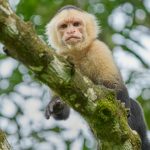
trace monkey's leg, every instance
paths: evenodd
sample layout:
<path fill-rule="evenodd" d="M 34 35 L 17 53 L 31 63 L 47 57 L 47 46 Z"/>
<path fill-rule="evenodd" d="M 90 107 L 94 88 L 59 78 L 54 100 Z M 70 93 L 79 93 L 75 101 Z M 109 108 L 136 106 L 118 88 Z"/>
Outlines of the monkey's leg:
<path fill-rule="evenodd" d="M 147 129 L 145 121 L 142 110 L 140 106 L 137 101 L 130 99 L 131 101 L 131 108 L 130 106 L 131 113 L 130 117 L 128 119 L 129 127 L 130 125 L 131 129 L 137 131 L 137 132 L 139 135 L 141 139 L 142 144 L 141 147 L 142 150 L 150 150 L 150 145 L 147 135 Z"/>
<path fill-rule="evenodd" d="M 52 116 L 57 120 L 64 120 L 68 118 L 70 113 L 70 109 L 68 105 L 63 102 L 60 98 L 61 97 L 55 96 L 53 97 L 52 98 L 52 99 L 49 103 L 46 108 L 45 115 L 46 119 L 47 119 L 51 118 L 49 117 Z"/>

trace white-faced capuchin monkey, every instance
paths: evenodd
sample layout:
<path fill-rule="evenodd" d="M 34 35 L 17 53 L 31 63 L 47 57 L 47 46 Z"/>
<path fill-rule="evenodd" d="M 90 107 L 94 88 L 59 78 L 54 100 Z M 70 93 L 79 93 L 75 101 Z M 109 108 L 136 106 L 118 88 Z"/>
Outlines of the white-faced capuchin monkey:
<path fill-rule="evenodd" d="M 46 27 L 46 33 L 48 37 L 48 41 L 51 46 L 55 49 L 58 54 L 63 56 L 68 59 L 73 63 L 75 67 L 79 69 L 82 74 L 86 76 L 90 79 L 96 84 L 101 84 L 108 88 L 116 90 L 116 95 L 118 100 L 121 100 L 121 102 L 125 103 L 125 107 L 130 109 L 130 114 L 128 117 L 128 122 L 131 128 L 137 131 L 141 138 L 142 144 L 142 150 L 150 150 L 149 144 L 146 131 L 146 125 L 144 120 L 143 113 L 138 103 L 130 98 L 119 71 L 114 62 L 111 52 L 105 43 L 97 39 L 100 31 L 97 20 L 93 15 L 86 12 L 75 6 L 69 5 L 60 9 L 57 13 L 48 24 Z M 55 96 L 48 105 L 45 114 L 47 119 L 52 115 L 55 119 L 60 120 L 67 119 L 69 115 L 70 110 L 68 106 L 61 101 L 59 97 Z"/>

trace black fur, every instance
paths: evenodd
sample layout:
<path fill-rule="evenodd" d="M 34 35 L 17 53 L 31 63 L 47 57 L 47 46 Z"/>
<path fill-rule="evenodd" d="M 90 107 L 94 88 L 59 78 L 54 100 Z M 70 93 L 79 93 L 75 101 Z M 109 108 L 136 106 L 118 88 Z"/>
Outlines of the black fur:
<path fill-rule="evenodd" d="M 137 131 L 140 136 L 142 144 L 141 147 L 142 150 L 150 150 L 150 144 L 148 140 L 147 133 L 147 129 L 145 121 L 142 110 L 138 102 L 132 99 L 131 100 L 130 98 L 131 102 L 130 108 L 131 114 L 128 119 L 128 123 L 131 128 L 132 129 L 136 131 Z"/>
<path fill-rule="evenodd" d="M 61 97 L 55 96 L 54 96 L 47 106 L 46 108 L 45 115 L 46 119 L 47 119 L 51 118 L 49 117 L 52 116 L 57 120 L 63 120 L 68 119 L 70 113 L 70 109 L 68 105 L 63 102 L 60 98 Z"/>
<path fill-rule="evenodd" d="M 57 11 L 57 14 L 63 11 L 64 10 L 74 9 L 82 12 L 84 11 L 78 7 L 77 7 L 73 5 L 67 5 L 63 7 Z"/>
<path fill-rule="evenodd" d="M 10 54 L 9 50 L 5 47 L 3 47 L 3 50 L 7 56 L 10 56 Z"/>

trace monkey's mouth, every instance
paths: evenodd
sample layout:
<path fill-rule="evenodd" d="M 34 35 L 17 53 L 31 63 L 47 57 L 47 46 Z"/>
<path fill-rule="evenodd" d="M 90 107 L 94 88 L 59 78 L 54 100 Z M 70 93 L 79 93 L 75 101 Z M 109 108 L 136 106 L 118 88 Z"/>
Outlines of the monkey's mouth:
<path fill-rule="evenodd" d="M 76 40 L 80 40 L 81 38 L 77 36 L 71 36 L 67 38 L 66 41 Z"/>

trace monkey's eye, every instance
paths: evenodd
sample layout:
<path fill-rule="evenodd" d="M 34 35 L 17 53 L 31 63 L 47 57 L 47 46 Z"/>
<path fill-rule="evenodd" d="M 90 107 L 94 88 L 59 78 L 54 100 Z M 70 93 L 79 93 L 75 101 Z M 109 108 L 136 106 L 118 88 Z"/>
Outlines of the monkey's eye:
<path fill-rule="evenodd" d="M 75 22 L 74 21 L 73 26 L 77 27 L 81 25 L 80 22 Z"/>
<path fill-rule="evenodd" d="M 63 24 L 59 26 L 61 27 L 59 28 L 63 29 L 67 28 L 67 24 Z"/>

